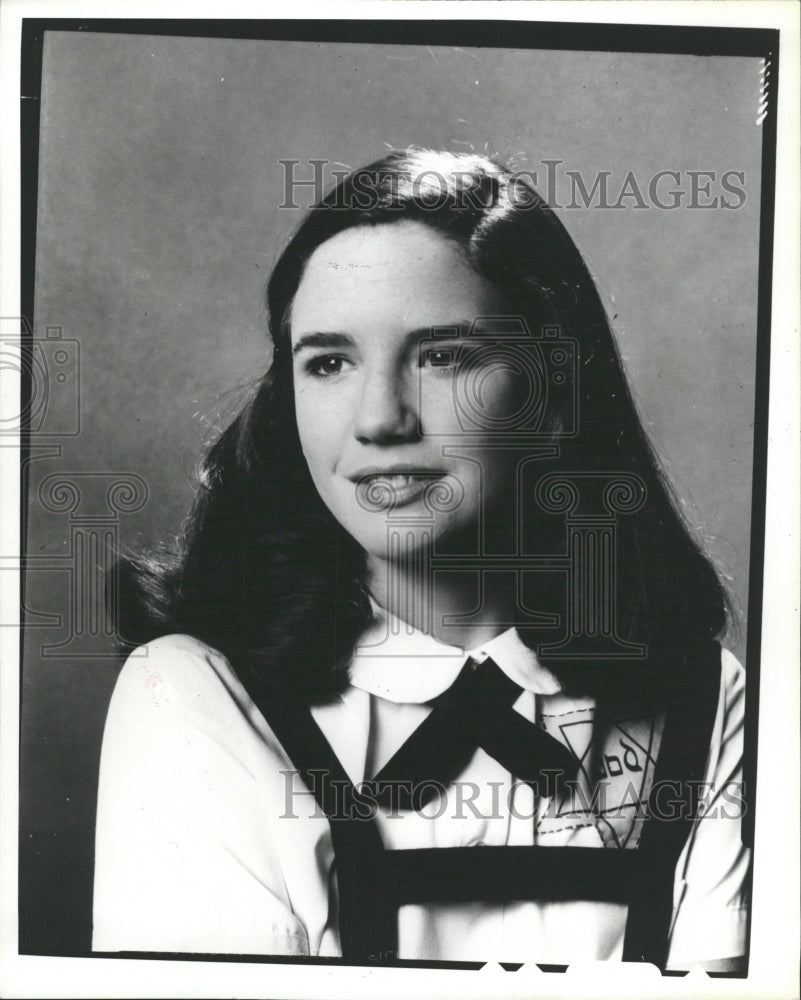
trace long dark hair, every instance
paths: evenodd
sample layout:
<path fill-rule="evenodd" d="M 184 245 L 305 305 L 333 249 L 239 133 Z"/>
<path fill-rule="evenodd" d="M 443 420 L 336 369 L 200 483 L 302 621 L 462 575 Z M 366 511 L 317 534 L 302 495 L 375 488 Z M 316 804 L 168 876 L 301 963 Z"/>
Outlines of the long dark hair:
<path fill-rule="evenodd" d="M 483 156 L 445 152 L 398 151 L 346 177 L 310 211 L 279 258 L 267 287 L 267 304 L 274 359 L 248 404 L 212 446 L 201 467 L 196 498 L 177 549 L 165 556 L 129 560 L 123 579 L 123 613 L 120 632 L 129 645 L 175 630 L 198 636 L 226 654 L 245 684 L 271 687 L 311 703 L 328 700 L 347 682 L 347 667 L 359 635 L 370 616 L 363 553 L 325 508 L 312 483 L 302 455 L 295 422 L 289 337 L 290 309 L 309 257 L 324 241 L 349 228 L 413 221 L 429 226 L 460 247 L 477 273 L 494 283 L 531 331 L 550 330 L 578 346 L 574 384 L 555 398 L 541 415 L 539 440 L 559 446 L 527 468 L 527 494 L 543 495 L 543 483 L 563 492 L 553 475 L 579 471 L 587 482 L 613 472 L 640 489 L 644 502 L 616 520 L 614 601 L 616 634 L 623 643 L 638 644 L 647 655 L 633 659 L 612 653 L 600 640 L 585 655 L 563 658 L 555 650 L 568 622 L 571 596 L 562 571 L 531 573 L 527 603 L 558 617 L 558 628 L 521 628 L 522 636 L 570 692 L 602 695 L 621 686 L 658 699 L 664 692 L 682 646 L 718 637 L 726 626 L 728 603 L 720 579 L 681 518 L 639 420 L 601 301 L 583 258 L 557 217 L 526 180 Z M 565 508 L 543 502 L 522 525 L 524 546 L 552 556 L 555 567 L 565 562 Z"/>

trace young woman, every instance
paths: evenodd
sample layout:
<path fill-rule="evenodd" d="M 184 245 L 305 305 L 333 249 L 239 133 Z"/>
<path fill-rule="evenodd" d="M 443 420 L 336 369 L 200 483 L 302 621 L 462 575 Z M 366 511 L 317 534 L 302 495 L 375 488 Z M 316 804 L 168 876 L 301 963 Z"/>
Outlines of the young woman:
<path fill-rule="evenodd" d="M 139 644 L 122 671 L 106 721 L 98 802 L 94 949 L 325 956 L 358 963 L 404 959 L 572 963 L 580 959 L 648 960 L 667 968 L 737 969 L 745 952 L 747 856 L 738 832 L 743 707 L 743 670 L 716 642 L 728 623 L 725 591 L 677 513 L 637 417 L 603 308 L 583 260 L 557 218 L 524 179 L 477 155 L 398 152 L 345 178 L 307 217 L 276 264 L 267 293 L 274 359 L 248 406 L 215 443 L 202 467 L 197 497 L 179 552 L 130 567 L 125 638 Z"/>

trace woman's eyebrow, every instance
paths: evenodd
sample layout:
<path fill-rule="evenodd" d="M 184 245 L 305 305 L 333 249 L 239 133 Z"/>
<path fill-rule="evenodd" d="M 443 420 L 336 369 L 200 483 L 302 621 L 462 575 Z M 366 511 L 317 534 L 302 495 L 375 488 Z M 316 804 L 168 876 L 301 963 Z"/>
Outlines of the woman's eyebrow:
<path fill-rule="evenodd" d="M 345 333 L 337 332 L 311 332 L 301 336 L 293 347 L 292 352 L 294 355 L 306 348 L 318 348 L 322 347 L 339 348 L 353 346 L 354 342 L 352 337 Z"/>
<path fill-rule="evenodd" d="M 438 323 L 412 330 L 405 336 L 408 341 L 417 340 L 425 337 L 439 340 L 464 338 L 469 336 L 473 325 L 469 320 L 456 319 L 451 321 Z"/>
<path fill-rule="evenodd" d="M 409 343 L 416 342 L 423 338 L 432 338 L 437 340 L 458 339 L 469 336 L 473 324 L 467 320 L 457 319 L 456 320 L 438 323 L 410 330 L 403 338 Z M 312 331 L 301 336 L 292 349 L 293 356 L 305 349 L 312 348 L 341 348 L 354 346 L 355 342 L 349 334 L 336 331 Z"/>

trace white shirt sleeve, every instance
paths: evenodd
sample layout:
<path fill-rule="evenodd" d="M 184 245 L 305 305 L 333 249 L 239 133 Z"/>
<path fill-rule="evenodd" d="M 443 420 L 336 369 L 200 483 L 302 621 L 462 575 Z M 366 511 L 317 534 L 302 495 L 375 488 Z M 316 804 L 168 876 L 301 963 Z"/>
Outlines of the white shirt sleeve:
<path fill-rule="evenodd" d="M 741 842 L 743 727 L 745 674 L 742 667 L 730 652 L 722 650 L 721 691 L 702 793 L 703 807 L 677 865 L 674 898 L 674 912 L 667 969 L 687 969 L 697 963 L 745 955 L 748 902 L 748 882 L 750 852 Z"/>
<path fill-rule="evenodd" d="M 292 765 L 222 655 L 190 637 L 173 635 L 156 640 L 132 653 L 121 672 L 108 713 L 101 757 L 96 836 L 93 950 L 158 951 L 290 955 L 336 953 L 339 945 L 328 925 L 332 851 L 327 823 L 287 820 L 287 804 L 299 812 L 299 801 L 311 799 L 294 778 L 282 776 Z"/>

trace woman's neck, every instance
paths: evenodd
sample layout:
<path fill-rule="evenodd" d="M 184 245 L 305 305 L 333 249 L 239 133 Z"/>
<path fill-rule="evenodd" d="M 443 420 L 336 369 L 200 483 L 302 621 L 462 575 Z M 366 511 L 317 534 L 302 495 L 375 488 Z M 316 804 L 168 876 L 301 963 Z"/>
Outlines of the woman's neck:
<path fill-rule="evenodd" d="M 431 573 L 424 559 L 412 566 L 367 556 L 367 582 L 374 600 L 384 609 L 403 621 L 445 643 L 471 649 L 505 631 L 513 617 L 516 604 L 514 587 L 495 574 L 488 574 L 482 581 L 481 593 L 475 575 L 458 571 Z M 470 623 L 450 623 L 453 616 L 466 617 Z"/>

